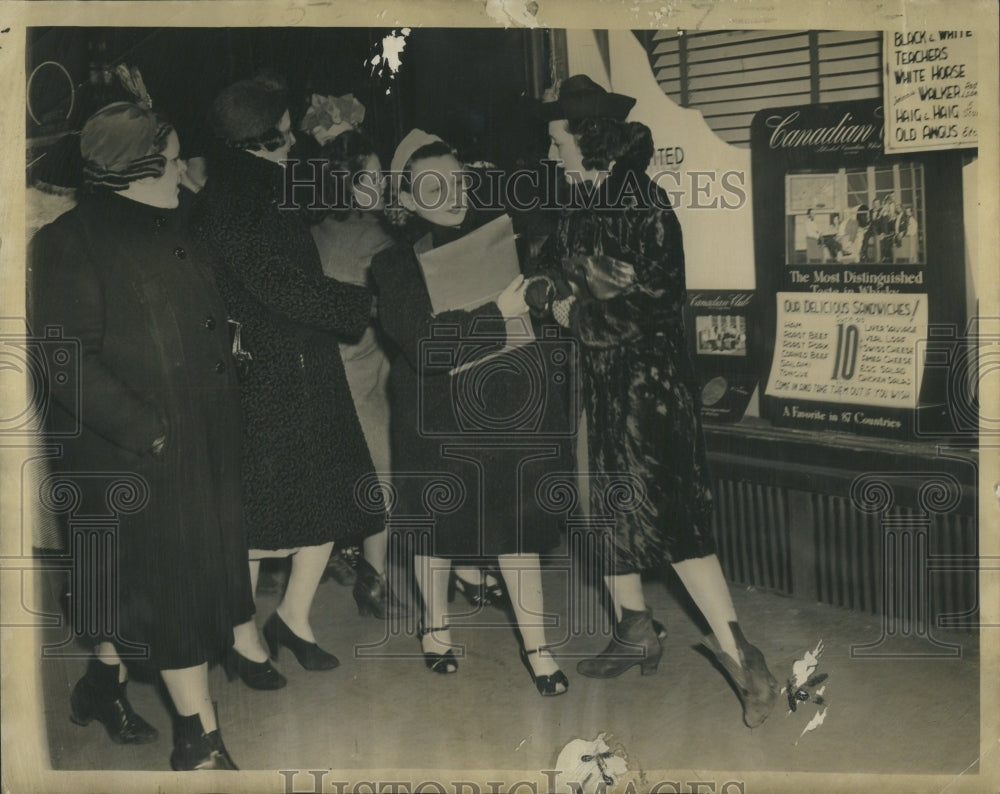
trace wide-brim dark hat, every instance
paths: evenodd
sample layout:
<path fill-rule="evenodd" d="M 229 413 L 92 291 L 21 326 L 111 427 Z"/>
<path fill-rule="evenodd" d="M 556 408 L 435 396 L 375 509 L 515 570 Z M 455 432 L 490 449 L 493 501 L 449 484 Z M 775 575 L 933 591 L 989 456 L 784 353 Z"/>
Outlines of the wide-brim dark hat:
<path fill-rule="evenodd" d="M 558 97 L 555 101 L 541 103 L 538 110 L 540 117 L 546 121 L 565 119 L 570 120 L 582 118 L 599 117 L 624 120 L 637 101 L 626 95 L 609 92 L 585 75 L 572 75 L 559 86 Z"/>

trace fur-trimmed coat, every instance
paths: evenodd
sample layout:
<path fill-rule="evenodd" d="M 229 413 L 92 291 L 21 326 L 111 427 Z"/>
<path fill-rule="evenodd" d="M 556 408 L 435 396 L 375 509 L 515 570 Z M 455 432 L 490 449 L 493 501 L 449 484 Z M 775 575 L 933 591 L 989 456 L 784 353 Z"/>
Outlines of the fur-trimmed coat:
<path fill-rule="evenodd" d="M 338 344 L 343 339 L 357 341 L 371 320 L 372 295 L 366 288 L 325 278 L 315 243 L 299 211 L 278 208 L 283 200 L 283 167 L 243 151 L 232 151 L 214 161 L 209 181 L 198 197 L 194 210 L 194 231 L 213 250 L 216 279 L 232 320 L 242 323 L 241 344 L 253 357 L 240 384 L 246 427 L 244 466 L 245 513 L 250 548 L 273 549 L 318 545 L 328 541 L 372 534 L 382 529 L 385 520 L 377 495 L 360 498 L 355 490 L 363 479 L 374 475 L 373 465 L 354 407 Z"/>

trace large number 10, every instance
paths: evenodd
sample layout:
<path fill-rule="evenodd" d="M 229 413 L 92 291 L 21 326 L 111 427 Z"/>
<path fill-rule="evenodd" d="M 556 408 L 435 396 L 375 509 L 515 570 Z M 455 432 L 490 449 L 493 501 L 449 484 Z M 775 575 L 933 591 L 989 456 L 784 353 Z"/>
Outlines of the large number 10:
<path fill-rule="evenodd" d="M 837 324 L 837 343 L 832 376 L 833 380 L 841 379 L 848 380 L 852 379 L 855 371 L 859 341 L 859 332 L 857 326 L 852 324 L 845 327 L 843 324 Z"/>

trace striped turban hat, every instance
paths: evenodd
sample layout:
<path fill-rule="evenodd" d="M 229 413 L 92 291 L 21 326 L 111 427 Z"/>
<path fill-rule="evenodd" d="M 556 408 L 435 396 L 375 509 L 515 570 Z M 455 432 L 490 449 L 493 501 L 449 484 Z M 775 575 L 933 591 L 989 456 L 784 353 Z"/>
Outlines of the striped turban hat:
<path fill-rule="evenodd" d="M 99 110 L 87 120 L 81 133 L 80 146 L 84 164 L 84 180 L 87 185 L 123 191 L 131 183 L 140 179 L 161 177 L 165 172 L 166 161 L 162 154 L 172 126 L 159 120 L 151 110 L 129 102 L 117 102 Z"/>

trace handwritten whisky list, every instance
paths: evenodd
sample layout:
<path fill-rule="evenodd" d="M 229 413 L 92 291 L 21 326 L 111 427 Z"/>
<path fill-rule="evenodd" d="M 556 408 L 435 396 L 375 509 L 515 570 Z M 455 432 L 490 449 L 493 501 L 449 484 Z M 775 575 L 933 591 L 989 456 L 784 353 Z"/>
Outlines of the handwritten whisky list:
<path fill-rule="evenodd" d="M 799 401 L 905 408 L 916 408 L 923 368 L 922 350 L 927 332 L 927 295 L 915 293 L 893 295 L 870 293 L 855 294 L 780 292 L 776 294 L 778 330 L 774 357 L 766 394 Z"/>
<path fill-rule="evenodd" d="M 978 106 L 977 41 L 972 31 L 927 31 L 886 32 L 884 44 L 885 126 L 885 148 L 887 153 L 895 153 L 973 147 L 978 145 Z"/>

